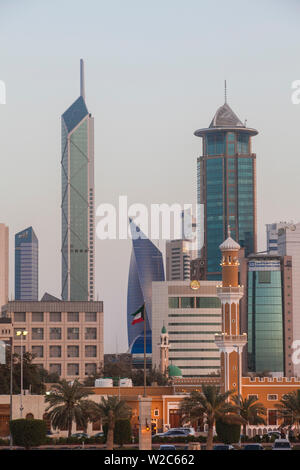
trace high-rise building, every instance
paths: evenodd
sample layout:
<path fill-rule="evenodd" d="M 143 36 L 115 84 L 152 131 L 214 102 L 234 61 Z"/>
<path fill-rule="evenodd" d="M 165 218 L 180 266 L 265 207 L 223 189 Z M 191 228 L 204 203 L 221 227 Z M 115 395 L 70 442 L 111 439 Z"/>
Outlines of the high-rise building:
<path fill-rule="evenodd" d="M 245 247 L 246 256 L 256 251 L 256 155 L 252 153 L 251 142 L 252 137 L 258 134 L 257 130 L 246 127 L 235 114 L 226 102 L 217 111 L 209 127 L 201 129 L 195 131 L 195 135 L 202 138 L 203 144 L 203 151 L 197 162 L 197 192 L 198 204 L 204 204 L 204 227 L 198 225 L 198 240 L 204 233 L 204 246 L 199 248 L 198 256 L 204 261 L 206 279 L 214 280 L 221 279 L 220 257 L 218 247 L 225 238 L 229 225 L 233 238 L 238 240 L 240 246 Z"/>
<path fill-rule="evenodd" d="M 292 282 L 292 297 L 290 300 L 290 307 L 288 311 L 290 312 L 290 325 L 293 341 L 299 341 L 300 337 L 300 314 L 299 316 L 300 308 L 300 223 L 295 224 L 286 224 L 286 226 L 279 229 L 278 234 L 278 253 L 282 256 L 290 256 L 292 264 L 292 279 L 288 280 Z M 295 376 L 300 377 L 300 364 L 293 364 Z"/>
<path fill-rule="evenodd" d="M 161 364 L 161 333 L 164 326 L 168 334 L 169 343 L 168 348 L 168 359 L 170 364 L 180 369 L 184 378 L 206 377 L 220 374 L 220 354 L 215 344 L 215 335 L 221 332 L 221 304 L 217 294 L 218 281 L 193 281 L 170 281 L 168 282 L 153 282 L 152 287 L 152 361 L 153 367 L 159 368 Z"/>
<path fill-rule="evenodd" d="M 38 300 L 38 256 L 39 249 L 38 248 L 38 239 L 32 227 L 29 227 L 15 235 L 15 300 L 34 301 Z"/>
<path fill-rule="evenodd" d="M 84 81 L 84 66 L 81 58 L 80 96 L 62 115 L 61 145 L 62 159 L 62 246 L 61 250 L 62 256 L 62 299 L 70 301 L 85 301 L 94 299 L 95 291 L 94 281 L 95 277 L 94 262 L 94 140 L 94 120 L 88 110 L 85 102 Z"/>
<path fill-rule="evenodd" d="M 282 222 L 278 223 L 266 224 L 267 245 L 267 252 L 274 255 L 278 254 L 278 231 L 282 228 L 286 227 L 288 224 L 285 222 Z"/>
<path fill-rule="evenodd" d="M 191 243 L 187 240 L 171 240 L 166 242 L 166 281 L 179 280 L 190 280 L 190 269 L 191 257 L 192 253 L 190 247 L 191 249 Z"/>
<path fill-rule="evenodd" d="M 8 293 L 9 271 L 9 229 L 5 224 L 1 223 L 0 226 L 0 306 L 6 304 L 8 300 Z"/>
<path fill-rule="evenodd" d="M 133 356 L 133 362 L 137 365 L 140 358 L 142 364 L 144 348 L 144 326 L 143 322 L 132 324 L 133 319 L 132 314 L 138 310 L 145 303 L 146 339 L 146 353 L 151 356 L 152 348 L 151 340 L 152 322 L 152 281 L 165 281 L 163 260 L 162 253 L 143 233 L 131 220 L 130 224 L 132 235 L 132 251 L 130 263 L 128 282 L 127 305 L 127 322 L 129 349 Z M 140 232 L 140 238 L 135 237 L 135 232 Z"/>

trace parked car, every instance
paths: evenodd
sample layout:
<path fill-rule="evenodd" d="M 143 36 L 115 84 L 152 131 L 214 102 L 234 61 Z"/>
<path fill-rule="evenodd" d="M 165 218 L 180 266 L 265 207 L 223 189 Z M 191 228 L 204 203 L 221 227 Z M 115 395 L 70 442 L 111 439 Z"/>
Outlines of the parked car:
<path fill-rule="evenodd" d="M 213 450 L 235 450 L 233 446 L 228 444 L 215 444 L 213 448 Z"/>
<path fill-rule="evenodd" d="M 261 444 L 257 443 L 252 443 L 254 444 L 246 444 L 243 448 L 243 450 L 264 450 L 264 448 Z"/>
<path fill-rule="evenodd" d="M 187 432 L 180 429 L 171 429 L 163 433 L 159 433 L 154 435 L 154 437 L 185 437 L 188 435 Z"/>
<path fill-rule="evenodd" d="M 160 445 L 159 450 L 168 451 L 172 451 L 176 450 L 176 447 L 173 445 L 165 444 L 167 445 Z"/>
<path fill-rule="evenodd" d="M 275 431 L 270 431 L 266 434 L 270 437 L 276 436 L 277 439 L 281 439 L 282 437 L 282 433 L 279 431 L 277 431 L 273 430 Z"/>
<path fill-rule="evenodd" d="M 75 433 L 71 435 L 72 438 L 76 438 L 80 439 L 82 438 L 86 438 L 86 439 L 90 437 L 87 433 L 81 432 L 77 433 Z"/>
<path fill-rule="evenodd" d="M 190 435 L 194 436 L 195 434 L 195 429 L 192 427 L 181 427 L 177 428 L 173 428 L 174 431 L 174 429 L 178 430 L 183 431 L 188 435 Z"/>
<path fill-rule="evenodd" d="M 102 431 L 98 432 L 92 436 L 90 436 L 94 438 L 103 437 L 104 436 L 104 432 L 100 432 Z"/>
<path fill-rule="evenodd" d="M 287 439 L 276 439 L 274 442 L 273 447 L 272 445 L 272 450 L 292 450 L 292 447 L 290 443 Z"/>

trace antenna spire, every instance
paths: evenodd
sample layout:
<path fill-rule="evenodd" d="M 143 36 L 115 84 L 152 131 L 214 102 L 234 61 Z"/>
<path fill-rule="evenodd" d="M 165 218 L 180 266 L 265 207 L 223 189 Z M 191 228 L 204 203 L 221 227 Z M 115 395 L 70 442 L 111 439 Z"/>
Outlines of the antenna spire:
<path fill-rule="evenodd" d="M 224 91 L 225 105 L 227 102 L 227 83 L 225 79 L 224 84 Z"/>
<path fill-rule="evenodd" d="M 232 237 L 231 236 L 231 232 L 230 225 L 228 225 L 228 238 Z"/>
<path fill-rule="evenodd" d="M 83 59 L 80 59 L 80 95 L 85 101 L 85 89 L 84 72 L 84 63 Z"/>

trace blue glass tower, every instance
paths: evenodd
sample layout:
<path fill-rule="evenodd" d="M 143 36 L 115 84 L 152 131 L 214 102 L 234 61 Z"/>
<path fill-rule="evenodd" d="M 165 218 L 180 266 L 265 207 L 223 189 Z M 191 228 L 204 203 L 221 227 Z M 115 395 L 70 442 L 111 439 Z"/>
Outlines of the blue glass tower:
<path fill-rule="evenodd" d="M 62 299 L 68 301 L 83 301 L 94 300 L 94 279 L 95 275 L 94 268 L 94 123 L 85 103 L 83 62 L 81 59 L 81 77 L 80 96 L 65 112 L 62 116 L 61 122 L 62 128 L 61 132 L 62 172 L 62 246 L 61 250 L 62 256 Z"/>
<path fill-rule="evenodd" d="M 146 311 L 146 350 L 147 354 L 151 354 L 152 350 L 152 339 L 151 335 L 152 317 L 152 281 L 165 281 L 163 259 L 161 251 L 140 231 L 140 238 L 132 239 L 132 250 L 128 281 L 127 308 L 127 321 L 129 349 L 132 354 L 142 354 L 144 350 L 143 322 L 131 325 L 132 319 L 132 315 L 144 302 Z M 132 222 L 130 223 L 132 234 L 139 232 L 139 228 Z"/>
<path fill-rule="evenodd" d="M 25 301 L 38 301 L 38 240 L 31 226 L 15 235 L 15 299 Z"/>
<path fill-rule="evenodd" d="M 229 225 L 233 239 L 238 241 L 241 247 L 245 247 L 245 256 L 256 251 L 257 230 L 256 225 L 256 155 L 251 152 L 251 138 L 259 133 L 254 129 L 247 128 L 238 118 L 226 102 L 217 111 L 209 127 L 195 131 L 195 135 L 203 139 L 203 155 L 197 159 L 197 196 L 198 204 L 204 204 L 204 227 L 198 227 L 198 239 L 202 238 L 199 233 L 204 233 L 204 246 L 199 248 L 199 257 L 203 259 L 205 267 L 205 279 L 210 280 L 221 280 L 221 274 L 219 246 L 226 237 Z"/>

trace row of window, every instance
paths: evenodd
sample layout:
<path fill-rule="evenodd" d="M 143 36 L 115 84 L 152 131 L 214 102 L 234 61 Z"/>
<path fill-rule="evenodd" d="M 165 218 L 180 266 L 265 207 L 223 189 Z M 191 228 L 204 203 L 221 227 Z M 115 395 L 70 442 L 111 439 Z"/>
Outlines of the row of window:
<path fill-rule="evenodd" d="M 62 346 L 58 345 L 49 345 L 49 357 L 56 357 L 58 358 L 62 357 Z M 66 348 L 67 357 L 80 357 L 80 350 L 78 345 L 68 345 Z M 45 349 L 43 345 L 34 345 L 31 349 L 32 354 L 34 354 L 36 358 L 41 358 L 45 357 L 44 353 Z M 97 345 L 85 345 L 85 357 L 97 357 Z M 21 346 L 15 346 L 13 351 L 17 354 L 21 354 Z M 26 351 L 26 346 L 22 346 L 24 354 Z"/>
<path fill-rule="evenodd" d="M 78 363 L 68 363 L 67 366 L 67 376 L 79 376 L 80 366 Z M 83 373 L 87 376 L 96 374 L 97 368 L 97 364 L 95 363 L 85 363 L 84 368 L 85 368 L 85 372 Z M 49 373 L 55 373 L 61 376 L 62 372 L 62 364 L 56 363 L 51 363 L 53 364 L 49 364 Z M 44 364 L 40 364 L 41 367 Z"/>
<path fill-rule="evenodd" d="M 215 297 L 169 297 L 169 308 L 221 308 L 221 303 L 219 298 Z"/>
<path fill-rule="evenodd" d="M 66 336 L 68 340 L 77 340 L 81 339 L 80 336 L 80 330 L 78 327 L 66 328 Z M 31 328 L 31 340 L 44 340 L 44 328 Z M 91 328 L 86 327 L 84 333 L 84 340 L 97 340 L 97 328 Z M 49 339 L 54 340 L 62 340 L 62 328 L 49 328 Z M 14 336 L 16 340 L 21 338 L 17 334 L 18 331 L 25 331 L 25 328 L 14 328 Z M 25 340 L 27 336 L 22 335 L 22 339 Z"/>
<path fill-rule="evenodd" d="M 45 312 L 31 312 L 31 322 L 44 322 L 45 318 Z M 25 322 L 28 318 L 29 313 L 23 312 L 14 312 L 14 322 Z M 80 317 L 79 312 L 67 312 L 67 322 L 80 322 Z M 50 322 L 62 322 L 62 312 L 50 312 L 49 319 Z M 97 312 L 85 312 L 85 322 L 93 322 L 97 321 Z"/>

